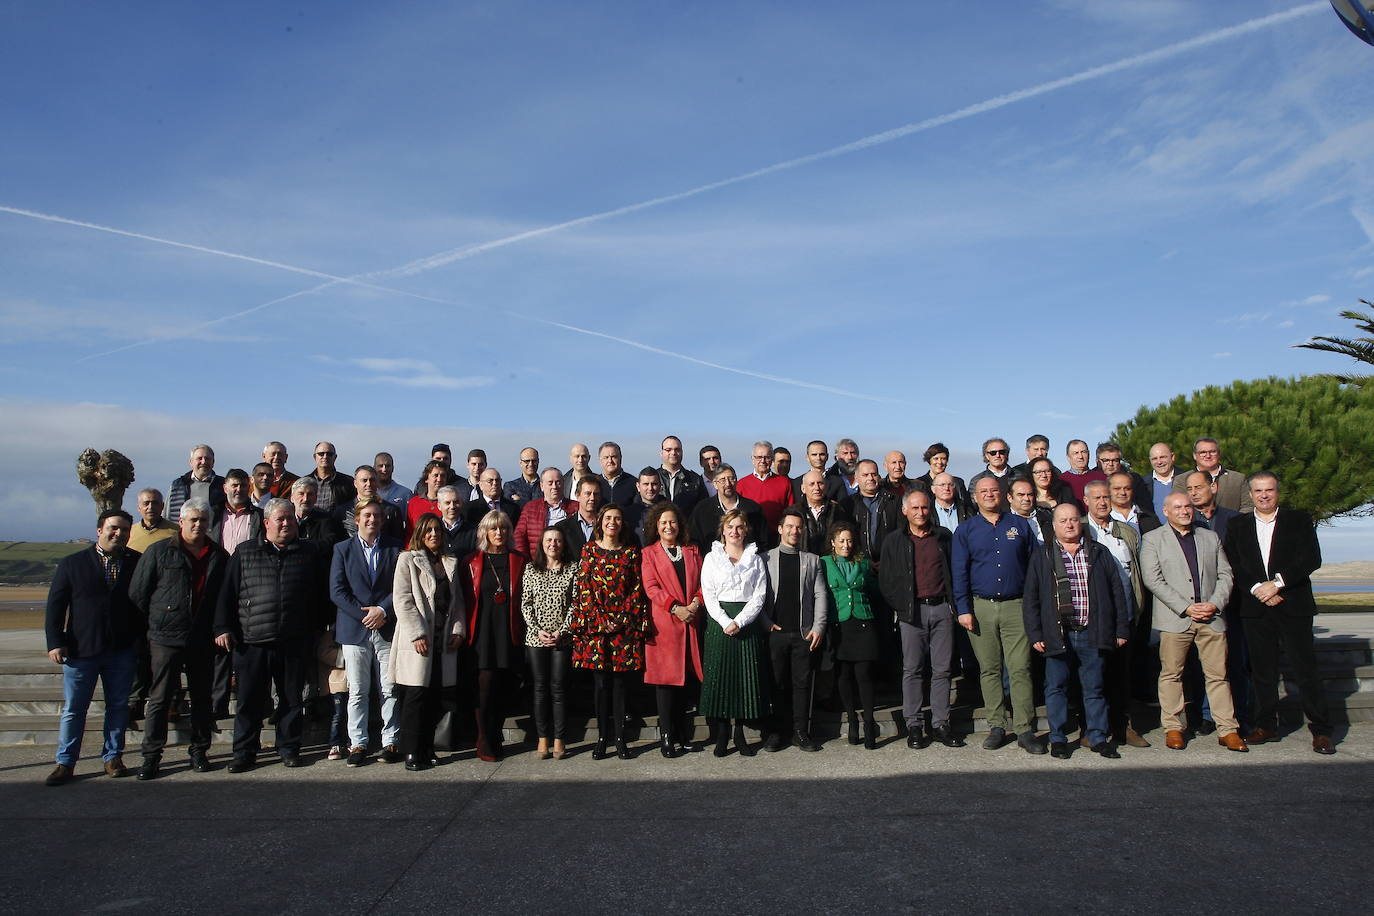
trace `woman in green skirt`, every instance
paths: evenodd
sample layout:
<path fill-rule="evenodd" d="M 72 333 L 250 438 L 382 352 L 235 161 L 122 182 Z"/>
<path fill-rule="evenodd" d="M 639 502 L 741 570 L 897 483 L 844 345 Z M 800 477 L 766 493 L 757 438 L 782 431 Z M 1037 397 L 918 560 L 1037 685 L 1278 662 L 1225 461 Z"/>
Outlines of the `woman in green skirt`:
<path fill-rule="evenodd" d="M 725 756 L 731 734 L 730 720 L 734 720 L 733 738 L 736 747 L 744 757 L 755 753 L 744 737 L 743 722 L 761 720 L 769 712 L 764 666 L 768 657 L 766 635 L 757 620 L 764 606 L 767 578 L 765 565 L 754 544 L 749 542 L 750 530 L 744 513 L 737 509 L 724 513 L 718 526 L 719 538 L 703 562 L 700 585 L 708 616 L 703 657 L 704 671 L 699 709 L 706 718 L 715 742 L 714 755 Z"/>

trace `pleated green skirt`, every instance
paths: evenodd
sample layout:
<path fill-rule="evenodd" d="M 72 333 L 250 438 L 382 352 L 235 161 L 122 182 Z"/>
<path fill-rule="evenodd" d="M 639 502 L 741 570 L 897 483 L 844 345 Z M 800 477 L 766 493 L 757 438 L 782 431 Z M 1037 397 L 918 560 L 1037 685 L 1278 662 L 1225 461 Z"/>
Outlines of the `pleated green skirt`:
<path fill-rule="evenodd" d="M 767 652 L 766 637 L 756 623 L 752 623 L 734 636 L 727 636 L 713 620 L 707 620 L 703 658 L 703 680 L 698 710 L 705 717 L 739 719 L 760 719 L 769 713 L 766 672 Z M 721 607 L 732 620 L 744 606 L 744 602 L 721 602 Z"/>

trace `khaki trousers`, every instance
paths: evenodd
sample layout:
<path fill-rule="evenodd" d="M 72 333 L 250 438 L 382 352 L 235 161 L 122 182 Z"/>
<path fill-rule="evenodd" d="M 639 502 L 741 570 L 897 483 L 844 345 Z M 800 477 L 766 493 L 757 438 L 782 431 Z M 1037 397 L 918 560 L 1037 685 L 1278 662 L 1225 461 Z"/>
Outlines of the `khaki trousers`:
<path fill-rule="evenodd" d="M 1218 631 L 1209 624 L 1191 621 L 1188 630 L 1182 633 L 1160 632 L 1160 654 L 1161 670 L 1158 687 L 1162 726 L 1166 730 L 1182 731 L 1185 705 L 1182 675 L 1190 646 L 1196 644 L 1203 671 L 1207 694 L 1213 718 L 1221 737 L 1238 731 L 1230 688 L 1226 675 L 1227 640 L 1225 632 Z"/>

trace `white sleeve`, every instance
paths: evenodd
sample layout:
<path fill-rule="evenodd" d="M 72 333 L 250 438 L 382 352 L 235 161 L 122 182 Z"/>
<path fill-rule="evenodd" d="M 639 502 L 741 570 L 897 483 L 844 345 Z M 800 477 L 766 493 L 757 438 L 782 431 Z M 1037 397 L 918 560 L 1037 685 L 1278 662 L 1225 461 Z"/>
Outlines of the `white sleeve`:
<path fill-rule="evenodd" d="M 719 573 L 708 555 L 708 560 L 704 563 L 700 578 L 700 583 L 704 604 L 708 614 L 715 623 L 723 629 L 727 627 L 731 621 L 720 606 L 719 597 L 720 584 Z"/>
<path fill-rule="evenodd" d="M 760 615 L 764 606 L 766 591 L 766 570 L 763 562 L 759 559 L 747 572 L 745 585 L 749 588 L 749 593 L 744 606 L 733 620 L 742 628 L 754 622 Z"/>

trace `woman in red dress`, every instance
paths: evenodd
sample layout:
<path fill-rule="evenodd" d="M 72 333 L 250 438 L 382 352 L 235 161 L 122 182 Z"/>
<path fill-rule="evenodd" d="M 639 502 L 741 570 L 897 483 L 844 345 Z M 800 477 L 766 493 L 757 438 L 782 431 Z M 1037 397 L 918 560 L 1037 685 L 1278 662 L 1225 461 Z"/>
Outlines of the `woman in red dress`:
<path fill-rule="evenodd" d="M 617 756 L 628 760 L 630 755 L 623 736 L 626 696 L 630 677 L 644 667 L 644 640 L 648 622 L 645 596 L 641 585 L 639 549 L 628 542 L 623 508 L 609 503 L 599 511 L 591 539 L 582 550 L 569 628 L 573 636 L 573 666 L 593 671 L 599 735 L 592 756 L 599 760 L 608 757 L 607 744 L 611 732 L 615 735 Z"/>

